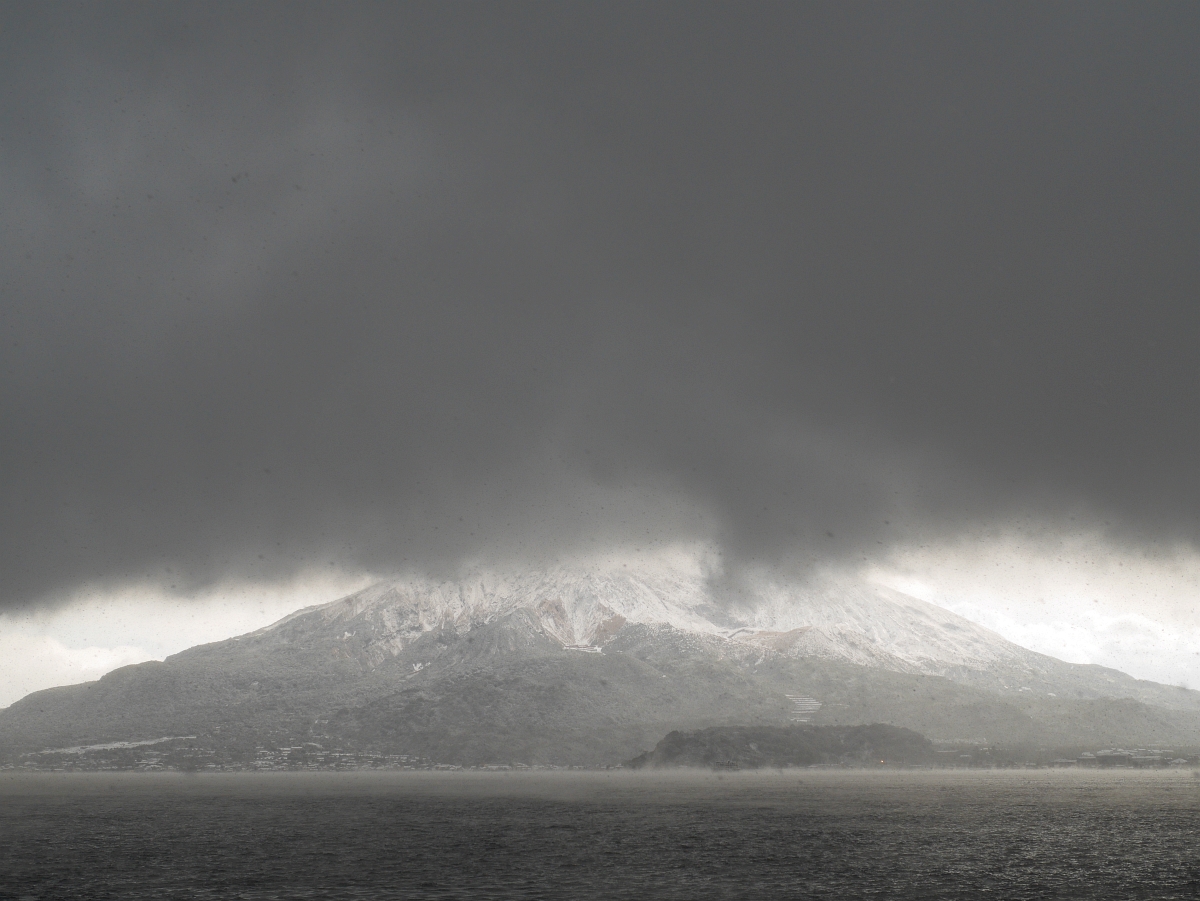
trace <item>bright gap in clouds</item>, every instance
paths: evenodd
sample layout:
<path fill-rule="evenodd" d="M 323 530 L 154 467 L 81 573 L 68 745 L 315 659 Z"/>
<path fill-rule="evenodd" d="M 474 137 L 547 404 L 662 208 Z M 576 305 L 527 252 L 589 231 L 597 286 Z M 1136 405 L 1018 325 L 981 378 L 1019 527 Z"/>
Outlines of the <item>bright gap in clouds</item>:
<path fill-rule="evenodd" d="M 374 580 L 364 576 L 314 574 L 276 585 L 255 584 L 217 587 L 190 600 L 167 598 L 151 587 L 133 587 L 107 592 L 82 592 L 59 608 L 0 614 L 0 707 L 4 707 L 36 690 L 94 680 L 118 667 L 162 658 L 196 645 L 218 641 L 259 629 L 303 607 L 329 602 L 357 590 Z"/>
<path fill-rule="evenodd" d="M 1010 535 L 895 550 L 886 562 L 868 568 L 867 578 L 948 609 L 988 628 L 1021 646 L 1074 663 L 1098 664 L 1161 683 L 1200 688 L 1200 553 L 1182 546 L 1156 555 L 1126 550 L 1093 535 L 1072 536 L 1051 541 Z"/>

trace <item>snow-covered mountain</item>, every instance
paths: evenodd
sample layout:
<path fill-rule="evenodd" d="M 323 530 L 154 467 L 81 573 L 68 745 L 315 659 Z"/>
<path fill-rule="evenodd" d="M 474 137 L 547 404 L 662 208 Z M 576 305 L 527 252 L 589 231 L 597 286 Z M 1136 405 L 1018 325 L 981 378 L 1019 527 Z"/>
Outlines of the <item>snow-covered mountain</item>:
<path fill-rule="evenodd" d="M 562 567 L 511 574 L 477 572 L 451 582 L 411 576 L 384 581 L 342 599 L 302 610 L 252 635 L 256 642 L 270 642 L 272 634 L 340 635 L 347 648 L 372 668 L 400 655 L 425 635 L 449 631 L 460 635 L 516 615 L 552 644 L 569 649 L 603 649 L 629 626 L 656 627 L 658 635 L 689 636 L 722 655 L 824 659 L 895 672 L 946 677 L 965 684 L 1003 692 L 1034 692 L 1054 696 L 1133 698 L 1160 705 L 1200 708 L 1198 697 L 1099 667 L 1072 665 L 1022 647 L 950 611 L 886 587 L 858 579 L 829 577 L 800 584 L 743 580 L 734 588 L 695 567 L 623 567 Z"/>
<path fill-rule="evenodd" d="M 450 582 L 409 576 L 388 580 L 341 599 L 297 612 L 265 629 L 108 674 L 98 682 L 39 691 L 0 712 L 0 757 L 38 749 L 187 735 L 231 761 L 252 759 L 258 747 L 313 743 L 324 748 L 368 748 L 450 762 L 525 761 L 592 763 L 619 762 L 651 746 L 670 730 L 792 722 L 801 700 L 814 722 L 831 725 L 891 723 L 939 740 L 993 738 L 1046 746 L 1087 742 L 1200 744 L 1200 693 L 1140 681 L 1109 669 L 1072 665 L 1029 651 L 944 609 L 866 582 L 844 579 L 797 585 L 722 581 L 694 568 L 578 567 L 508 574 L 478 572 Z"/>
<path fill-rule="evenodd" d="M 378 661 L 395 654 L 429 631 L 449 629 L 462 633 L 518 612 L 528 615 L 541 632 L 565 647 L 603 646 L 626 624 L 667 625 L 677 630 L 793 656 L 821 657 L 905 672 L 940 674 L 959 668 L 984 669 L 1026 661 L 1033 655 L 990 631 L 944 609 L 881 586 L 844 579 L 791 588 L 769 583 L 741 590 L 732 598 L 712 579 L 701 573 L 657 570 L 643 571 L 558 568 L 512 575 L 478 574 L 455 582 L 440 582 L 414 577 L 386 581 L 329 604 L 303 610 L 256 634 L 263 635 L 304 618 L 320 629 L 342 629 L 345 635 L 369 637 L 370 654 Z"/>

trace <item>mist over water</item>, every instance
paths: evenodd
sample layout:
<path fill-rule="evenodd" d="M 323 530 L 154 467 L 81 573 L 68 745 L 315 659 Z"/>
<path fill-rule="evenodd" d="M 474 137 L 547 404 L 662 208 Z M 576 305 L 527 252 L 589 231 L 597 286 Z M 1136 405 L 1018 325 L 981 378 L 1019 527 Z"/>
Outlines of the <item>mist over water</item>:
<path fill-rule="evenodd" d="M 5 776 L 0 785 L 0 899 L 215 898 L 267 899 L 802 898 L 974 899 L 1121 898 L 1192 899 L 1200 890 L 1194 837 L 1200 824 L 1200 781 L 1189 773 L 834 771 L 793 770 L 772 774 L 306 774 L 174 776 Z"/>

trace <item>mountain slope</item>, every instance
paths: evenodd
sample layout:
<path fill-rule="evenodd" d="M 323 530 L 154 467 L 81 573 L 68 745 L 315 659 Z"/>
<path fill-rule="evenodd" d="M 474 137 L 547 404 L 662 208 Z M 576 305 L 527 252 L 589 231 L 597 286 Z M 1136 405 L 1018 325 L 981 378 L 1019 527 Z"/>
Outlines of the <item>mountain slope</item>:
<path fill-rule="evenodd" d="M 123 668 L 96 682 L 35 693 L 0 713 L 0 752 L 187 734 L 226 750 L 313 740 L 321 745 L 413 754 L 445 762 L 611 763 L 631 757 L 673 730 L 715 726 L 787 724 L 797 711 L 789 696 L 817 699 L 813 723 L 848 725 L 879 722 L 912 729 L 934 739 L 1064 744 L 1200 744 L 1200 694 L 1148 683 L 1096 667 L 1077 667 L 1028 651 L 942 609 L 874 586 L 829 584 L 802 592 L 766 587 L 752 598 L 729 598 L 698 574 L 562 570 L 506 577 L 482 576 L 451 584 L 408 579 L 382 583 L 332 603 L 303 610 L 257 632 L 182 652 L 164 661 Z"/>
<path fill-rule="evenodd" d="M 863 582 L 824 582 L 802 588 L 761 585 L 751 594 L 726 599 L 703 574 L 674 571 L 580 571 L 565 569 L 503 577 L 485 575 L 455 583 L 410 579 L 380 583 L 334 603 L 304 610 L 242 640 L 252 646 L 291 641 L 325 642 L 332 653 L 370 669 L 398 656 L 429 631 L 465 632 L 520 610 L 533 617 L 544 636 L 563 645 L 604 645 L 627 624 L 666 624 L 681 632 L 793 657 L 835 660 L 892 671 L 944 676 L 958 682 L 1002 693 L 1029 692 L 1081 698 L 1125 697 L 1169 708 L 1200 710 L 1200 693 L 1136 679 L 1103 667 L 1069 664 L 1015 645 L 997 634 L 944 609 L 893 590 Z"/>

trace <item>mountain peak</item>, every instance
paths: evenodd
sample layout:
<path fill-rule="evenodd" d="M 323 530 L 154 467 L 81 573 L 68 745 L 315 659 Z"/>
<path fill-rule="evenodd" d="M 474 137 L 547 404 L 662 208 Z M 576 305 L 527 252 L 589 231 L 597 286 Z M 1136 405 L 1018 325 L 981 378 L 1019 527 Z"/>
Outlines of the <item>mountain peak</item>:
<path fill-rule="evenodd" d="M 452 582 L 411 576 L 381 582 L 334 602 L 295 614 L 257 634 L 282 629 L 303 616 L 322 628 L 367 629 L 376 636 L 375 645 L 394 654 L 425 633 L 441 629 L 463 633 L 516 612 L 525 612 L 547 636 L 564 646 L 604 645 L 624 624 L 667 625 L 683 632 L 700 634 L 794 656 L 817 656 L 904 671 L 940 673 L 948 668 L 984 668 L 1031 654 L 988 630 L 946 610 L 886 588 L 863 582 L 829 580 L 803 585 L 757 584 L 740 593 L 738 604 L 725 603 L 715 581 L 693 572 L 557 568 L 513 574 L 478 572 Z"/>

